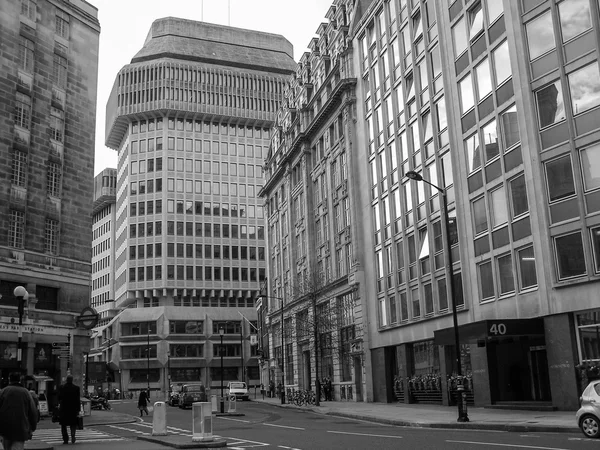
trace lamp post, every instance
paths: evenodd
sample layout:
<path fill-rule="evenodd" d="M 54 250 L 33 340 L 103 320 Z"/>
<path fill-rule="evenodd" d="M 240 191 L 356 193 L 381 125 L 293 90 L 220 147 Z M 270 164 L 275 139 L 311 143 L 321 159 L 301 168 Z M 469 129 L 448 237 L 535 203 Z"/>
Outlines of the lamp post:
<path fill-rule="evenodd" d="M 150 394 L 150 323 L 148 323 L 147 328 L 147 384 L 148 398 Z"/>
<path fill-rule="evenodd" d="M 170 358 L 170 351 L 168 351 L 167 354 L 168 359 L 167 366 L 167 384 L 168 382 L 167 391 L 167 399 L 168 401 L 170 396 L 171 390 L 171 377 Z"/>
<path fill-rule="evenodd" d="M 88 395 L 89 377 L 89 352 L 84 352 L 85 358 L 85 370 L 84 391 L 84 395 Z"/>
<path fill-rule="evenodd" d="M 275 299 L 281 301 L 281 307 L 280 312 L 281 316 L 280 320 L 281 340 L 282 355 L 282 359 L 281 370 L 282 370 L 281 381 L 282 389 L 280 394 L 281 396 L 281 404 L 285 404 L 285 355 L 284 332 L 284 298 L 261 295 L 260 297 L 270 299 Z"/>
<path fill-rule="evenodd" d="M 223 338 L 225 330 L 221 324 L 219 329 L 220 341 L 220 376 L 221 392 L 220 411 L 222 415 L 224 412 L 224 393 L 223 386 L 224 382 L 223 365 Z"/>
<path fill-rule="evenodd" d="M 18 304 L 19 325 L 18 334 L 18 343 L 17 356 L 18 368 L 20 372 L 22 368 L 22 323 L 24 312 L 25 303 L 28 297 L 28 293 L 26 289 L 22 286 L 17 286 L 13 292 L 17 300 Z"/>
<path fill-rule="evenodd" d="M 440 194 L 442 198 L 442 218 L 444 225 L 446 240 L 446 261 L 449 271 L 449 280 L 448 280 L 451 297 L 454 335 L 454 343 L 456 351 L 457 379 L 457 390 L 458 422 L 468 422 L 469 419 L 462 395 L 464 391 L 463 383 L 459 333 L 456 300 L 454 294 L 453 265 L 451 250 L 451 245 L 447 198 L 447 190 L 440 187 L 423 178 L 422 175 L 414 171 L 407 171 L 406 177 L 415 181 L 421 181 L 435 188 Z"/>

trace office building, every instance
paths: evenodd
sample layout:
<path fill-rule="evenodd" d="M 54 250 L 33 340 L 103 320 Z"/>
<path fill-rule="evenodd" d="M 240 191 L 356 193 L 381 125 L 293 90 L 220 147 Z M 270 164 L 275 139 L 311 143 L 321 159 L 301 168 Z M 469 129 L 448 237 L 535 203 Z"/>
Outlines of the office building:
<path fill-rule="evenodd" d="M 3 384 L 7 382 L 9 372 L 19 370 L 28 376 L 28 382 L 46 395 L 52 407 L 57 387 L 70 369 L 79 385 L 82 377 L 82 352 L 89 347 L 89 333 L 76 319 L 90 301 L 92 187 L 97 86 L 98 52 L 100 28 L 97 9 L 82 0 L 60 1 L 23 0 L 0 2 L 0 60 L 2 64 L 0 91 L 2 118 L 0 125 L 0 152 L 2 159 L 0 174 L 1 221 L 0 228 L 0 367 Z M 20 286 L 26 289 L 21 328 L 18 301 L 13 290 Z M 59 354 L 52 348 L 63 347 Z M 21 341 L 22 351 L 16 348 Z"/>
<path fill-rule="evenodd" d="M 221 387 L 221 380 L 245 380 L 255 385 L 259 380 L 256 346 L 250 344 L 251 335 L 256 335 L 256 312 L 254 304 L 259 292 L 259 282 L 265 278 L 265 243 L 262 201 L 257 195 L 263 184 L 262 165 L 268 147 L 272 125 L 282 97 L 284 83 L 295 68 L 291 45 L 282 36 L 175 18 L 162 18 L 153 23 L 143 47 L 118 74 L 107 106 L 106 145 L 118 151 L 118 158 L 114 230 L 114 307 L 120 311 L 99 331 L 109 367 L 118 370 L 123 391 L 168 390 L 170 384 L 200 381 L 213 388 Z"/>

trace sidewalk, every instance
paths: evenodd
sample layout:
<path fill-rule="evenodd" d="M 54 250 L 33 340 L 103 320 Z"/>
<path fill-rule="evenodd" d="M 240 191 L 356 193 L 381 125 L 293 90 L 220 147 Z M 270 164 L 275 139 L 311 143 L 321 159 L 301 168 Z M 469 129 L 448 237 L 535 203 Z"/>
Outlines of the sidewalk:
<path fill-rule="evenodd" d="M 529 411 L 490 409 L 478 407 L 469 407 L 468 414 L 470 421 L 466 423 L 457 422 L 458 413 L 456 406 L 421 405 L 417 404 L 345 402 L 321 402 L 320 407 L 312 406 L 281 405 L 280 399 L 259 396 L 255 399 L 251 397 L 251 401 L 260 402 L 280 407 L 308 410 L 321 414 L 362 420 L 399 426 L 491 430 L 522 432 L 558 432 L 581 433 L 576 423 L 574 411 Z"/>

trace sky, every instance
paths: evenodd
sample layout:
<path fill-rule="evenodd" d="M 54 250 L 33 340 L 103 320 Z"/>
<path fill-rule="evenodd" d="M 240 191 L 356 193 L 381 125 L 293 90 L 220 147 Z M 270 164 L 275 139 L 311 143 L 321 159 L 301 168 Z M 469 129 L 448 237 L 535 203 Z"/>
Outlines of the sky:
<path fill-rule="evenodd" d="M 294 59 L 298 61 L 316 32 L 320 23 L 326 22 L 325 15 L 334 0 L 155 0 L 86 0 L 97 8 L 101 29 L 99 55 L 99 72 L 96 122 L 95 175 L 107 167 L 117 168 L 117 152 L 104 146 L 105 134 L 105 116 L 106 104 L 116 76 L 121 68 L 130 63 L 131 59 L 142 47 L 153 20 L 170 16 L 278 34 L 282 35 L 294 46 Z"/>

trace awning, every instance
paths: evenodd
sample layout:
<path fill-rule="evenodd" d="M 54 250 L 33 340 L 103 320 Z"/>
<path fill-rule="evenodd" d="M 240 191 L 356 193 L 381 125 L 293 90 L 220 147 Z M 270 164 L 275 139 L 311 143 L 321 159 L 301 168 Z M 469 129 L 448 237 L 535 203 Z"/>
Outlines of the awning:
<path fill-rule="evenodd" d="M 527 336 L 544 336 L 544 323 L 542 318 L 535 318 L 533 319 L 513 319 L 487 320 L 461 325 L 459 327 L 459 339 L 461 344 L 476 343 L 482 340 L 486 341 L 490 340 L 510 337 Z M 454 345 L 455 341 L 454 332 L 454 327 L 434 331 L 434 344 L 439 345 Z"/>

